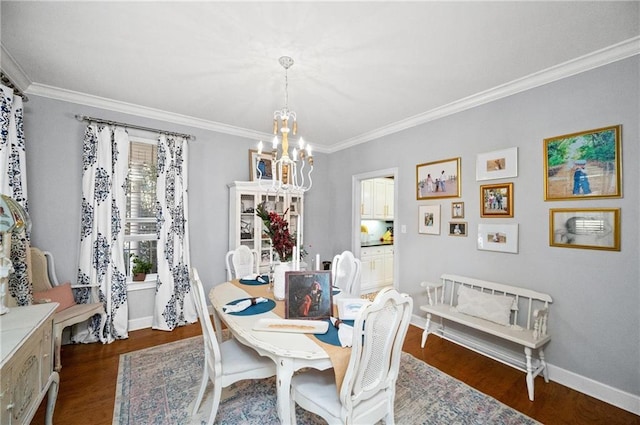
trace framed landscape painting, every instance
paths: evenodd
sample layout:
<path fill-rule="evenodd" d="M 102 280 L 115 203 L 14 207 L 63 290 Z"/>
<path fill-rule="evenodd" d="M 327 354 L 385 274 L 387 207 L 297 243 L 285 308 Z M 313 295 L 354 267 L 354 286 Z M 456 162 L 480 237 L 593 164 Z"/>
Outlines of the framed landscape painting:
<path fill-rule="evenodd" d="M 621 125 L 612 126 L 549 138 L 544 140 L 544 166 L 545 200 L 572 200 L 588 198 L 608 198 L 621 197 Z"/>
<path fill-rule="evenodd" d="M 461 197 L 461 160 L 459 157 L 450 159 L 420 164 L 416 166 L 416 186 L 417 200 L 458 197 Z"/>

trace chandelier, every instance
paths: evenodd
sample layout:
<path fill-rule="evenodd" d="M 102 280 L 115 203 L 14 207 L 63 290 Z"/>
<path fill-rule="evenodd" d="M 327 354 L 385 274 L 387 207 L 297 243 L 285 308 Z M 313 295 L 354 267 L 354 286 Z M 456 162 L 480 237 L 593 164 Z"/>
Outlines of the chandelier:
<path fill-rule="evenodd" d="M 296 113 L 288 109 L 288 70 L 294 63 L 293 59 L 287 56 L 283 56 L 278 59 L 280 64 L 285 70 L 285 104 L 283 108 L 274 112 L 273 117 L 273 134 L 271 163 L 267 164 L 260 160 L 264 148 L 262 140 L 258 145 L 258 158 L 255 165 L 259 182 L 262 188 L 262 182 L 268 174 L 265 169 L 270 165 L 271 185 L 266 191 L 286 191 L 293 190 L 305 192 L 311 188 L 312 184 L 311 174 L 313 170 L 313 159 L 311 147 L 301 137 L 289 156 L 289 133 L 295 137 L 297 133 L 297 122 Z M 281 141 L 277 138 L 280 132 Z M 281 147 L 279 152 L 278 145 Z M 292 128 L 289 128 L 290 123 Z"/>

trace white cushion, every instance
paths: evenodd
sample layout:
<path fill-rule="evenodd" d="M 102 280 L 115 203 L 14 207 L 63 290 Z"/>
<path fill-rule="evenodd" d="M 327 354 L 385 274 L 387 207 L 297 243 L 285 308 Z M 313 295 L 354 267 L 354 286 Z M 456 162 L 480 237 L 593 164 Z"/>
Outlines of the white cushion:
<path fill-rule="evenodd" d="M 458 300 L 456 308 L 459 312 L 507 326 L 510 324 L 510 314 L 512 305 L 514 300 L 512 297 L 501 295 L 495 295 L 481 292 L 461 285 L 458 289 Z"/>

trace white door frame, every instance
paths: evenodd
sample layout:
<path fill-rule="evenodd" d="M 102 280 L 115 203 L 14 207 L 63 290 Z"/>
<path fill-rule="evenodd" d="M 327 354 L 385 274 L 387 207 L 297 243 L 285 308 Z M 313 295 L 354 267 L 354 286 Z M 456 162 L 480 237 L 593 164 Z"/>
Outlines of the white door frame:
<path fill-rule="evenodd" d="M 398 218 L 399 214 L 398 201 L 398 167 L 390 168 L 363 173 L 352 176 L 352 251 L 358 259 L 361 255 L 360 223 L 361 219 L 361 181 L 376 178 L 393 176 L 394 182 L 394 197 L 393 202 L 394 220 L 394 235 L 398 235 Z M 394 238 L 394 258 L 393 285 L 397 290 L 398 286 L 398 261 L 400 249 L 398 242 L 400 238 Z"/>

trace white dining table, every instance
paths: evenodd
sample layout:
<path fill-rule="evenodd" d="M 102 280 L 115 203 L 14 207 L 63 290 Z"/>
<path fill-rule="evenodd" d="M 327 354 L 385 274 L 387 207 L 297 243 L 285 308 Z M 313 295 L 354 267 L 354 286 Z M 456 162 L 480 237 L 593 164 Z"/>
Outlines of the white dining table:
<path fill-rule="evenodd" d="M 214 325 L 219 339 L 222 320 L 234 337 L 241 343 L 254 349 L 261 355 L 273 359 L 277 366 L 277 411 L 281 423 L 286 424 L 290 422 L 290 387 L 291 379 L 295 371 L 309 367 L 321 370 L 329 369 L 334 366 L 331 357 L 327 351 L 328 346 L 319 341 L 311 334 L 267 331 L 257 331 L 252 328 L 257 320 L 264 318 L 271 319 L 282 319 L 284 312 L 284 301 L 276 301 L 276 307 L 271 311 L 255 315 L 236 315 L 224 313 L 222 307 L 230 302 L 243 298 L 261 296 L 273 299 L 273 293 L 268 291 L 268 285 L 253 286 L 247 285 L 238 285 L 230 282 L 226 282 L 213 287 L 208 296 L 214 308 Z M 347 362 L 351 349 L 342 349 Z"/>

